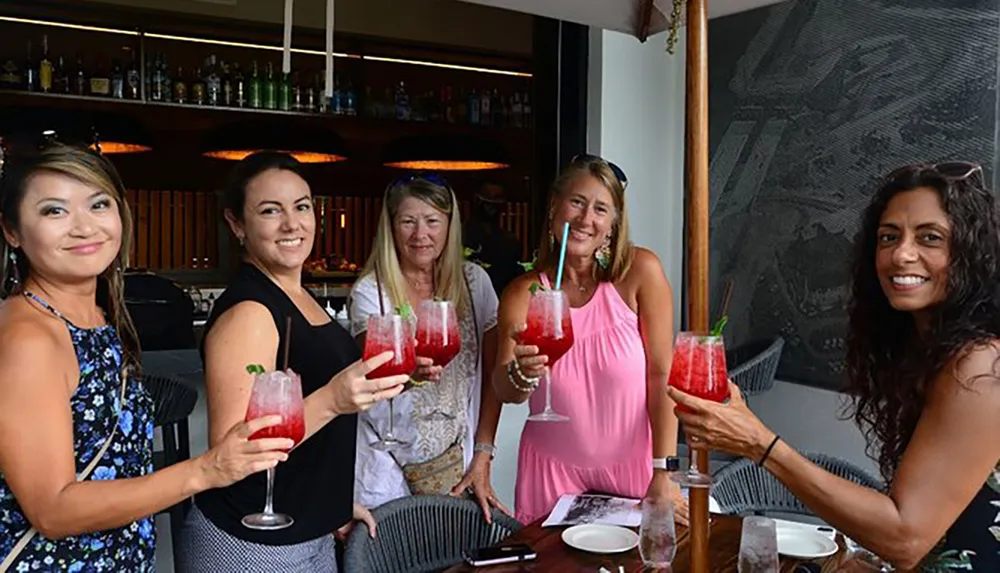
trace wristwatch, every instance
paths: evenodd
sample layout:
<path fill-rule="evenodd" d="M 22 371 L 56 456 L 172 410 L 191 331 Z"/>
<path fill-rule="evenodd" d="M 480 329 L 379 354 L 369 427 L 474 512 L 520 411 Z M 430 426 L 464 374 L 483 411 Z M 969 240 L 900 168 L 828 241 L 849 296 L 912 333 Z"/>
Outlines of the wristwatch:
<path fill-rule="evenodd" d="M 474 453 L 483 452 L 489 453 L 491 462 L 495 458 L 497 450 L 496 446 L 494 444 L 482 442 L 479 442 L 474 445 Z"/>
<path fill-rule="evenodd" d="M 655 470 L 678 471 L 680 466 L 679 458 L 675 456 L 671 456 L 669 457 L 657 457 L 652 459 L 652 468 Z"/>

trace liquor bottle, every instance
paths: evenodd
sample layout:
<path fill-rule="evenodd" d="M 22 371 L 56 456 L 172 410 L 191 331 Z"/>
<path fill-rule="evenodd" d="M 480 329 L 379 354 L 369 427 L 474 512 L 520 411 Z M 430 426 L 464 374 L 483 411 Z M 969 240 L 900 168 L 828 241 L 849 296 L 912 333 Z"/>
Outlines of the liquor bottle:
<path fill-rule="evenodd" d="M 222 99 L 221 104 L 228 107 L 232 107 L 235 102 L 235 94 L 233 80 L 230 67 L 227 63 L 223 62 L 221 63 L 222 85 Z"/>
<path fill-rule="evenodd" d="M 67 94 L 71 92 L 71 82 L 69 76 L 69 72 L 65 64 L 64 58 L 60 55 L 53 70 L 53 93 Z"/>
<path fill-rule="evenodd" d="M 89 88 L 89 82 L 84 69 L 82 55 L 78 53 L 76 62 L 76 66 L 73 75 L 73 93 L 77 95 L 87 95 Z"/>
<path fill-rule="evenodd" d="M 242 108 L 247 106 L 247 92 L 246 83 L 239 64 L 234 64 L 233 84 L 234 98 L 236 106 Z"/>
<path fill-rule="evenodd" d="M 513 102 L 511 106 L 511 123 L 514 128 L 521 128 L 523 125 L 523 109 L 521 99 L 521 94 L 518 92 L 513 95 Z"/>
<path fill-rule="evenodd" d="M 274 75 L 273 64 L 272 62 L 268 62 L 266 70 L 266 75 L 264 83 L 264 91 L 263 100 L 264 108 L 273 110 L 277 108 L 277 83 Z"/>
<path fill-rule="evenodd" d="M 469 95 L 469 123 L 476 125 L 480 124 L 481 120 L 481 100 L 474 88 Z"/>
<path fill-rule="evenodd" d="M 263 93 L 263 88 L 259 72 L 257 61 L 253 60 L 251 68 L 251 74 L 248 89 L 248 93 L 249 107 L 256 109 L 262 108 Z"/>
<path fill-rule="evenodd" d="M 39 84 L 42 92 L 49 93 L 52 91 L 53 81 L 53 65 L 49 58 L 48 43 L 48 39 L 47 34 L 43 34 L 43 47 L 42 58 L 39 67 Z"/>
<path fill-rule="evenodd" d="M 194 80 L 191 85 L 190 90 L 190 95 L 191 103 L 198 105 L 205 105 L 207 101 L 206 86 L 204 79 L 204 73 L 201 66 L 194 71 Z"/>
<path fill-rule="evenodd" d="M 165 97 L 164 89 L 164 79 L 165 71 L 160 54 L 156 54 L 153 59 L 152 71 L 150 75 L 149 88 L 147 94 L 147 99 L 158 102 L 162 101 L 166 101 L 170 98 Z"/>
<path fill-rule="evenodd" d="M 0 68 L 0 88 L 9 89 L 22 89 L 22 76 L 16 62 L 12 59 L 7 59 Z"/>
<path fill-rule="evenodd" d="M 409 120 L 411 116 L 411 111 L 409 97 L 406 90 L 404 82 L 400 81 L 397 87 L 394 100 L 395 102 L 395 116 L 397 120 Z"/>
<path fill-rule="evenodd" d="M 91 95 L 98 96 L 107 96 L 111 95 L 111 80 L 107 71 L 104 57 L 102 54 L 98 60 L 98 64 L 94 73 L 89 80 Z"/>
<path fill-rule="evenodd" d="M 343 91 L 344 95 L 344 109 L 347 116 L 357 116 L 357 95 L 350 78 L 348 78 L 346 87 Z"/>
<path fill-rule="evenodd" d="M 215 54 L 211 54 L 206 61 L 205 68 L 205 80 L 206 100 L 208 105 L 215 106 L 221 105 L 222 97 L 222 84 Z"/>
<path fill-rule="evenodd" d="M 24 78 L 25 84 L 24 88 L 28 91 L 39 91 L 39 71 L 38 64 L 33 60 L 32 53 L 32 42 L 29 40 L 27 44 L 27 58 L 24 67 Z"/>
<path fill-rule="evenodd" d="M 285 111 L 290 111 L 291 107 L 291 81 L 289 73 L 283 73 L 278 90 L 278 103 L 277 105 L 278 109 Z"/>
<path fill-rule="evenodd" d="M 115 59 L 112 62 L 111 85 L 111 97 L 118 99 L 124 99 L 124 89 L 125 77 L 119 60 Z"/>
<path fill-rule="evenodd" d="M 132 100 L 138 100 L 142 98 L 141 85 L 141 81 L 139 67 L 135 52 L 133 50 L 132 56 L 125 73 L 125 98 Z"/>
<path fill-rule="evenodd" d="M 303 95 L 303 89 L 300 83 L 301 79 L 299 73 L 297 71 L 292 74 L 291 97 L 291 110 L 299 112 L 305 111 L 305 103 Z"/>
<path fill-rule="evenodd" d="M 174 100 L 173 94 L 174 88 L 174 81 L 171 76 L 168 58 L 166 55 L 161 53 L 161 62 L 160 66 L 162 71 L 162 87 L 163 101 L 168 102 Z"/>
<path fill-rule="evenodd" d="M 492 101 L 489 89 L 483 89 L 480 99 L 480 119 L 479 123 L 483 125 L 492 125 Z"/>
<path fill-rule="evenodd" d="M 187 86 L 184 80 L 183 69 L 180 65 L 178 68 L 173 88 L 173 100 L 177 103 L 183 104 L 188 102 L 188 91 Z"/>

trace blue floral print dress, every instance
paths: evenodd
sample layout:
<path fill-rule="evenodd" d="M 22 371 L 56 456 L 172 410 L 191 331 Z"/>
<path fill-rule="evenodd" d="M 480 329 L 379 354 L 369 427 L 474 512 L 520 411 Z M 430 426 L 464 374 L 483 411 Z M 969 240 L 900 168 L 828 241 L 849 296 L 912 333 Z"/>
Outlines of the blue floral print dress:
<path fill-rule="evenodd" d="M 64 321 L 69 329 L 80 369 L 79 384 L 70 401 L 72 411 L 76 473 L 82 472 L 103 446 L 117 419 L 118 427 L 111 445 L 87 480 L 105 480 L 138 477 L 152 472 L 153 420 L 153 404 L 150 395 L 142 383 L 134 379 L 128 381 L 123 404 L 121 398 L 122 345 L 115 328 L 109 325 L 88 329 L 78 328 L 36 295 L 24 292 L 29 297 Z M 54 541 L 37 534 L 12 564 L 10 571 L 20 573 L 33 571 L 106 572 L 155 572 L 155 537 L 153 517 L 149 516 L 120 528 L 70 537 Z M 0 561 L 5 559 L 30 525 L 0 472 Z"/>

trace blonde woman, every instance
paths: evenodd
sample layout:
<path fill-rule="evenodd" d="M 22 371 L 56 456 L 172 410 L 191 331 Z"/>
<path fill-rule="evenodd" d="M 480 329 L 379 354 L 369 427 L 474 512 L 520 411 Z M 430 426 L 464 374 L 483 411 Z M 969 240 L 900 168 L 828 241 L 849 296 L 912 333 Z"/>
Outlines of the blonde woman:
<path fill-rule="evenodd" d="M 622 169 L 598 156 L 579 156 L 566 167 L 553 184 L 535 272 L 523 275 L 506 287 L 499 313 L 502 337 L 493 382 L 501 401 L 520 404 L 530 399 L 532 412 L 540 411 L 545 397 L 533 393 L 549 361 L 536 346 L 518 345 L 516 336 L 524 329 L 532 283 L 551 286 L 557 271 L 562 228 L 569 224 L 562 288 L 570 304 L 575 344 L 551 369 L 552 408 L 570 417 L 567 423 L 527 423 L 521 437 L 515 498 L 517 518 L 527 524 L 547 515 L 561 495 L 593 490 L 635 498 L 671 499 L 677 509 L 677 520 L 686 525 L 688 517 L 687 503 L 679 488 L 667 477 L 665 457 L 676 456 L 677 420 L 664 388 L 672 357 L 673 320 L 671 287 L 655 254 L 631 243 L 625 201 L 627 180 Z"/>
<path fill-rule="evenodd" d="M 359 416 L 355 490 L 356 502 L 370 508 L 412 493 L 462 493 L 468 488 L 474 492 L 488 521 L 491 506 L 502 508 L 489 481 L 491 461 L 495 453 L 494 440 L 501 408 L 490 384 L 483 384 L 483 373 L 491 371 L 496 351 L 497 297 L 487 273 L 479 266 L 464 261 L 462 254 L 461 224 L 454 192 L 443 178 L 433 173 L 402 177 L 387 187 L 372 253 L 359 280 L 352 289 L 350 306 L 352 333 L 363 346 L 368 316 L 380 313 L 380 307 L 393 310 L 405 304 L 415 309 L 421 301 L 437 298 L 454 302 L 461 331 L 461 352 L 445 368 L 422 366 L 414 378 L 429 381 L 398 396 L 393 405 L 379 404 Z M 408 442 L 385 453 L 369 446 L 388 432 L 390 411 L 394 411 L 393 433 Z"/>

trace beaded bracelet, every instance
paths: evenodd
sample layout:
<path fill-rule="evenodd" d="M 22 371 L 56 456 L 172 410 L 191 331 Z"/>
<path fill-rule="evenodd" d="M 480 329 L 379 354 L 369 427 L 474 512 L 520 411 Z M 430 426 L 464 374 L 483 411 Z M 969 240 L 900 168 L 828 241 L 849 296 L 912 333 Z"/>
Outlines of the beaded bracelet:
<path fill-rule="evenodd" d="M 539 378 L 529 378 L 523 375 L 516 360 L 512 360 L 507 367 L 507 376 L 508 380 L 515 389 L 523 393 L 529 393 L 534 391 L 537 387 L 539 382 Z M 516 380 L 519 378 L 526 384 L 524 386 Z"/>

